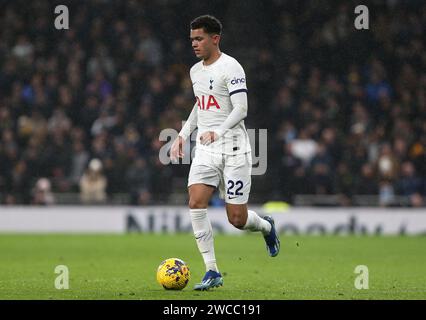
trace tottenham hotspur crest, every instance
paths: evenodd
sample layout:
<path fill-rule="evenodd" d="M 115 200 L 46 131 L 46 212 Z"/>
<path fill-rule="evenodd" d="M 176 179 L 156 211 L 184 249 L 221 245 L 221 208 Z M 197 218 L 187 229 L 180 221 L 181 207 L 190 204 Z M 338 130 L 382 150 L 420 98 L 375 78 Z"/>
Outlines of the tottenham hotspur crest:
<path fill-rule="evenodd" d="M 210 79 L 210 85 L 209 89 L 212 90 L 213 89 L 213 85 L 212 85 L 214 80 L 212 79 Z"/>

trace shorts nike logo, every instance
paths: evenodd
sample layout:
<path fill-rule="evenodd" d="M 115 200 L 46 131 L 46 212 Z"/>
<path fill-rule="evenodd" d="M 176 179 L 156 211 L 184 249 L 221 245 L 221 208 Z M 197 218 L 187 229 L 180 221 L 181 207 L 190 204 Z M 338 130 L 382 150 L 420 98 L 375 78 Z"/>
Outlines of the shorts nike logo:
<path fill-rule="evenodd" d="M 234 196 L 236 197 L 228 197 L 228 199 L 234 199 L 238 197 L 239 196 Z"/>

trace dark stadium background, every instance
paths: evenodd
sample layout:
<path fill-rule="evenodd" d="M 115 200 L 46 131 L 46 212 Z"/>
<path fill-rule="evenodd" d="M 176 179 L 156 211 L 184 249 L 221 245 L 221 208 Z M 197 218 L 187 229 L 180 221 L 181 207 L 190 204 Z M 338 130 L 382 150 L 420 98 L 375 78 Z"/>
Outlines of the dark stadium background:
<path fill-rule="evenodd" d="M 211 304 L 262 304 L 262 318 L 272 310 L 265 300 L 381 300 L 426 299 L 426 283 L 426 29 L 426 0 L 401 0 L 340 1 L 330 0 L 218 0 L 200 1 L 168 0 L 104 0 L 48 1 L 0 0 L 0 305 L 9 304 L 1 300 L 138 300 L 137 309 L 147 311 L 148 300 L 165 300 L 154 306 L 163 315 L 163 305 L 184 305 L 191 300 L 207 300 Z M 189 41 L 191 20 L 202 14 L 212 14 L 223 22 L 222 51 L 236 58 L 245 69 L 249 96 L 247 129 L 267 129 L 267 169 L 264 175 L 253 175 L 248 208 L 261 216 L 272 215 L 281 243 L 280 255 L 270 258 L 261 233 L 242 231 L 230 224 L 221 200 L 216 193 L 209 206 L 208 216 L 213 229 L 217 262 L 225 281 L 223 287 L 201 293 L 192 289 L 206 271 L 194 236 L 186 189 L 189 165 L 162 165 L 158 154 L 167 143 L 158 139 L 163 129 L 180 130 L 195 101 L 189 76 L 190 67 L 197 62 Z M 167 291 L 156 281 L 157 267 L 167 258 L 181 258 L 191 270 L 191 280 L 183 291 Z M 369 10 L 369 30 L 357 30 L 354 25 L 356 6 L 365 5 Z M 69 10 L 69 30 L 55 29 L 55 7 L 65 4 Z M 301 308 L 296 302 L 297 313 L 317 308 Z M 288 306 L 275 304 L 281 314 Z"/>
<path fill-rule="evenodd" d="M 174 0 L 152 1 L 0 1 L 0 204 L 68 204 L 91 203 L 144 205 L 149 204 L 185 204 L 188 166 L 164 166 L 159 162 L 158 153 L 162 145 L 158 138 L 163 128 L 180 129 L 181 122 L 187 118 L 194 99 L 188 73 L 190 66 L 196 62 L 189 43 L 189 22 L 196 16 L 207 13 L 217 16 L 225 26 L 220 49 L 240 60 L 247 74 L 249 93 L 249 112 L 246 122 L 247 128 L 268 128 L 268 169 L 265 175 L 253 177 L 251 202 L 260 204 L 270 200 L 286 201 L 294 205 L 369 206 L 426 206 L 426 184 L 426 52 L 425 48 L 426 6 L 425 1 L 366 1 L 370 14 L 370 30 L 356 30 L 353 25 L 357 1 L 182 1 Z M 70 14 L 70 30 L 55 30 L 53 8 L 59 4 L 67 4 Z M 297 156 L 291 147 L 298 144 L 312 146 L 318 151 Z M 85 174 L 92 158 L 92 168 L 102 167 L 93 180 L 87 181 Z M 84 196 L 83 185 L 96 190 L 96 197 Z M 221 205 L 216 197 L 211 204 Z"/>

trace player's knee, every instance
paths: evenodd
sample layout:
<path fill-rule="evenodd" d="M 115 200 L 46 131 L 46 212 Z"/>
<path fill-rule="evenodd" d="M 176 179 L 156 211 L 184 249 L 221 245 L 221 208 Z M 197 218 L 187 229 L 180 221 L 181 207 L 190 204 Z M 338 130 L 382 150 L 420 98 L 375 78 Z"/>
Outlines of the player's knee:
<path fill-rule="evenodd" d="M 207 204 L 203 201 L 197 200 L 199 199 L 194 199 L 190 198 L 189 203 L 189 208 L 192 209 L 202 209 L 207 208 Z"/>
<path fill-rule="evenodd" d="M 232 215 L 228 215 L 228 221 L 235 227 L 242 230 L 246 223 L 246 221 L 244 221 L 243 217 L 239 215 L 234 215 L 230 214 Z"/>

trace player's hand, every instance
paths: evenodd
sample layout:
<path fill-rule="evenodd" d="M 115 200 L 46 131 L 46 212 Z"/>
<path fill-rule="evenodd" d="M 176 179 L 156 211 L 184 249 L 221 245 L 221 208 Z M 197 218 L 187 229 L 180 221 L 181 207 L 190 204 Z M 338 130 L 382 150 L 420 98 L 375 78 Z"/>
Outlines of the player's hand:
<path fill-rule="evenodd" d="M 204 145 L 208 145 L 213 142 L 217 140 L 218 140 L 219 137 L 218 134 L 213 131 L 209 131 L 204 133 L 200 136 L 200 143 Z"/>
<path fill-rule="evenodd" d="M 173 163 L 174 162 L 178 160 L 178 158 L 182 158 L 184 157 L 183 148 L 185 141 L 182 136 L 178 136 L 173 143 L 170 150 L 170 157 Z"/>

